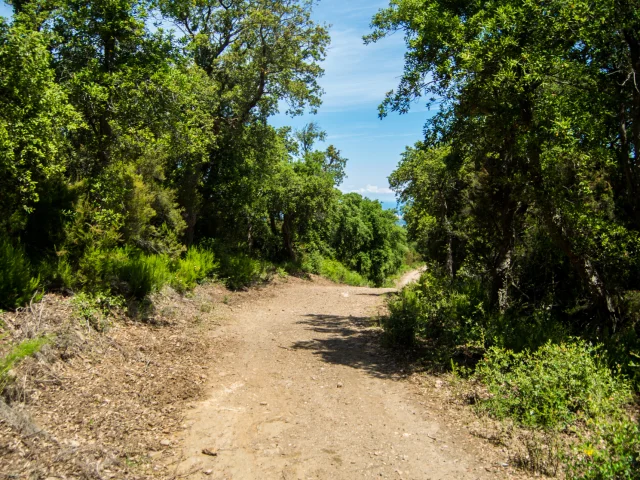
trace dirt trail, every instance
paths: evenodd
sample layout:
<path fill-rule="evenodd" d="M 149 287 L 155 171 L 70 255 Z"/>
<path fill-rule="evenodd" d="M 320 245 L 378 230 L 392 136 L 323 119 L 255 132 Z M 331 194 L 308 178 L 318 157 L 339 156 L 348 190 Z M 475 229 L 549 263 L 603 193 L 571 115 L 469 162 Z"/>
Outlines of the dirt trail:
<path fill-rule="evenodd" d="M 184 445 L 183 460 L 178 471 L 186 478 L 241 479 L 350 479 L 369 478 L 422 479 L 462 479 L 497 478 L 498 474 L 486 472 L 477 439 L 441 424 L 411 383 L 403 379 L 404 375 L 380 346 L 376 330 L 371 328 L 371 322 L 383 304 L 383 297 L 394 290 L 340 286 L 320 280 L 313 282 L 291 279 L 287 283 L 268 289 L 262 297 L 236 308 L 229 319 L 212 334 L 212 347 L 219 353 L 210 373 L 211 382 L 209 398 L 193 406 L 187 418 L 188 427 L 178 440 Z M 202 454 L 205 448 L 217 456 Z"/>

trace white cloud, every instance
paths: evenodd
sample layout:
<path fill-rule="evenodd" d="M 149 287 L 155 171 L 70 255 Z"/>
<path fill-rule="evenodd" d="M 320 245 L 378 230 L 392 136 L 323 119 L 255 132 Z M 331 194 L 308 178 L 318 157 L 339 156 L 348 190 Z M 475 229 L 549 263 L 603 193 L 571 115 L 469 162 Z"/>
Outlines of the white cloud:
<path fill-rule="evenodd" d="M 390 188 L 371 185 L 368 185 L 364 188 L 357 189 L 352 191 L 352 193 L 368 194 L 387 195 L 393 195 L 394 193 Z"/>

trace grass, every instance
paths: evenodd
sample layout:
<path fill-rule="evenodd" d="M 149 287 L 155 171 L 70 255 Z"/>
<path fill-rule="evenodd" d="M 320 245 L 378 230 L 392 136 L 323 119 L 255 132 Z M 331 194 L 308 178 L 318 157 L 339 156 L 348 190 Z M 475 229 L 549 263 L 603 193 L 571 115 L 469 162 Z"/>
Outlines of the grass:
<path fill-rule="evenodd" d="M 0 392 L 4 391 L 4 388 L 9 380 L 9 372 L 17 364 L 25 358 L 32 356 L 40 350 L 43 346 L 49 342 L 49 338 L 44 337 L 25 340 L 18 344 L 13 346 L 7 354 L 0 359 Z"/>

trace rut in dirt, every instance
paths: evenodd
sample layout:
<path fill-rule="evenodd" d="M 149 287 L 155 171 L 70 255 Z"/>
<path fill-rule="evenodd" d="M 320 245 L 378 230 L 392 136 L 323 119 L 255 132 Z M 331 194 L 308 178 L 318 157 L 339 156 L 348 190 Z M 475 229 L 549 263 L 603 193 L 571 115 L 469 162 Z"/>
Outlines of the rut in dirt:
<path fill-rule="evenodd" d="M 390 354 L 381 347 L 375 319 L 384 304 L 384 297 L 395 290 L 347 287 L 321 281 L 313 282 L 291 279 L 287 283 L 269 290 L 265 297 L 235 311 L 211 336 L 212 347 L 217 353 L 210 375 L 212 380 L 208 397 L 194 406 L 187 419 L 188 430 L 178 440 L 185 446 L 178 472 L 187 478 L 242 479 L 354 479 L 358 478 L 451 479 L 495 478 L 495 474 L 487 474 L 478 459 L 482 457 L 471 437 L 443 426 L 425 404 L 417 389 L 405 380 L 403 373 Z"/>

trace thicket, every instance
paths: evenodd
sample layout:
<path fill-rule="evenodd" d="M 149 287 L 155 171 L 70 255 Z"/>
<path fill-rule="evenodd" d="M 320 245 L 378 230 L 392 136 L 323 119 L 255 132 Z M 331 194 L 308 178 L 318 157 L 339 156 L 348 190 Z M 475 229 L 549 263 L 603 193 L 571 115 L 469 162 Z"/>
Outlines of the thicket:
<path fill-rule="evenodd" d="M 335 147 L 317 148 L 327 136 L 313 123 L 299 131 L 269 126 L 268 120 L 284 104 L 291 116 L 314 110 L 322 103 L 318 82 L 329 39 L 327 27 L 311 21 L 312 0 L 202 0 L 99 0 L 85 3 L 75 0 L 15 1 L 13 18 L 0 20 L 0 308 L 16 308 L 41 290 L 84 291 L 92 294 L 110 293 L 140 299 L 168 284 L 183 292 L 214 275 L 238 289 L 265 278 L 274 262 L 300 267 L 309 255 L 322 255 L 328 261 L 320 273 L 346 268 L 356 270 L 366 282 L 380 283 L 399 268 L 406 247 L 402 230 L 378 204 L 355 195 L 343 196 L 339 190 L 347 161 Z M 364 241 L 348 235 L 365 235 Z"/>
<path fill-rule="evenodd" d="M 428 263 L 428 273 L 390 302 L 391 315 L 384 323 L 391 339 L 399 344 L 428 345 L 431 365 L 440 368 L 463 363 L 472 368 L 483 358 L 478 376 L 494 396 L 487 406 L 494 415 L 508 416 L 531 428 L 555 428 L 556 419 L 580 427 L 579 413 L 593 444 L 575 455 L 571 474 L 578 478 L 639 478 L 638 426 L 624 414 L 622 406 L 630 399 L 620 373 L 639 391 L 640 385 L 637 357 L 640 347 L 640 89 L 636 80 L 640 71 L 640 4 L 635 0 L 593 2 L 579 0 L 468 2 L 394 0 L 374 17 L 369 43 L 399 31 L 405 35 L 408 52 L 399 88 L 389 94 L 380 109 L 382 117 L 393 110 L 404 114 L 421 97 L 440 108 L 426 124 L 424 140 L 407 149 L 389 181 L 403 203 L 408 235 Z M 615 402 L 615 415 L 588 402 Z M 603 345 L 597 354 L 588 344 Z"/>

